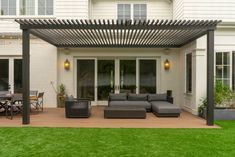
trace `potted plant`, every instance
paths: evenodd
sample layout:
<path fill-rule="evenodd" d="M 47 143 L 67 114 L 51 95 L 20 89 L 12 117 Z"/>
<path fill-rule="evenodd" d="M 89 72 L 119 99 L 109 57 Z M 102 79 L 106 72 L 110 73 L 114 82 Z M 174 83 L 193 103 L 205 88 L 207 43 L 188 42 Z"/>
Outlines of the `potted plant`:
<path fill-rule="evenodd" d="M 65 105 L 65 96 L 66 98 L 65 89 L 65 85 L 64 84 L 60 84 L 58 88 L 59 90 L 58 89 L 59 92 L 57 94 L 57 106 L 63 108 Z"/>
<path fill-rule="evenodd" d="M 214 119 L 217 120 L 235 120 L 235 110 L 234 105 L 235 107 L 235 95 L 233 91 L 231 90 L 229 86 L 225 85 L 220 81 L 216 81 L 215 90 L 214 88 L 215 94 L 215 100 Z M 206 98 L 201 99 L 201 103 L 198 109 L 198 115 L 201 117 L 206 118 L 206 110 L 207 102 Z"/>
<path fill-rule="evenodd" d="M 206 111 L 207 103 L 207 99 L 205 98 L 203 98 L 199 101 L 201 101 L 201 103 L 198 108 L 198 113 L 199 117 L 201 117 L 205 119 L 206 117 L 206 113 L 207 109 Z"/>

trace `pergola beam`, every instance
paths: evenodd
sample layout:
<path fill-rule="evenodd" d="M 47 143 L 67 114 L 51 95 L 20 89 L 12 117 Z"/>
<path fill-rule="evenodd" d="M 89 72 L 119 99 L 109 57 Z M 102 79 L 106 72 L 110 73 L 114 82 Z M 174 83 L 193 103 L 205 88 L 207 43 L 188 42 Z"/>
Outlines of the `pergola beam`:
<path fill-rule="evenodd" d="M 131 22 L 131 24 L 129 25 L 124 24 L 129 22 L 127 21 L 123 21 L 110 24 L 107 23 L 109 22 L 98 22 L 94 21 L 90 22 L 87 23 L 87 20 L 80 20 L 84 22 L 68 23 L 66 23 L 59 20 L 54 20 L 54 22 L 50 22 L 46 20 L 43 21 L 47 21 L 46 23 L 41 21 L 31 20 L 31 22 L 27 22 L 26 20 L 15 20 L 22 25 L 19 27 L 22 29 L 81 29 L 79 30 L 88 29 L 126 29 L 124 28 L 128 27 L 131 29 L 151 29 L 172 30 L 195 30 L 195 25 L 197 29 L 204 29 L 204 21 L 195 21 L 198 22 L 192 21 L 187 21 L 187 23 L 182 22 L 178 24 L 174 24 L 175 21 L 165 20 L 161 23 L 161 21 L 152 23 L 145 24 L 147 23 L 144 21 Z M 206 21 L 210 26 L 211 29 L 215 29 L 216 26 L 218 21 Z"/>
<path fill-rule="evenodd" d="M 207 33 L 207 119 L 207 125 L 211 126 L 214 125 L 214 30 L 209 30 Z"/>
<path fill-rule="evenodd" d="M 22 37 L 23 35 L 22 41 L 23 39 L 22 47 L 23 55 L 23 61 L 22 66 L 23 74 L 22 78 L 23 86 L 23 114 L 22 123 L 25 124 L 29 124 L 30 122 L 30 104 L 29 100 L 30 82 L 30 31 L 28 29 L 24 29 L 23 32 Z"/>

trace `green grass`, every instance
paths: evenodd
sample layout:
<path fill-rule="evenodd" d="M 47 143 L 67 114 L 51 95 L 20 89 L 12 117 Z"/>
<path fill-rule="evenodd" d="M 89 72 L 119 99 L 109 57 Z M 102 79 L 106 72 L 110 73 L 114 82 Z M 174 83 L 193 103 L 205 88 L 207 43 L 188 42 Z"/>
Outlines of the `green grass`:
<path fill-rule="evenodd" d="M 221 126 L 221 129 L 91 129 L 83 128 L 85 129 L 69 128 L 33 128 L 29 127 L 19 128 L 0 128 L 0 157 L 68 157 L 72 156 L 76 157 L 80 156 L 89 157 L 89 156 L 94 157 L 98 156 L 103 157 L 107 156 L 110 157 L 120 156 L 125 157 L 129 156 L 152 157 L 213 157 L 235 157 L 235 121 L 220 121 L 216 123 Z"/>

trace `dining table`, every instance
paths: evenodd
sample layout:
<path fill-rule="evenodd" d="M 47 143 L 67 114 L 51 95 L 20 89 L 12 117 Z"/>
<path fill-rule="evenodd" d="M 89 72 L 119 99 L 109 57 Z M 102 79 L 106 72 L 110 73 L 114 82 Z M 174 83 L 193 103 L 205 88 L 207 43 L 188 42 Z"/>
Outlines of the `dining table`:
<path fill-rule="evenodd" d="M 2 113 L 3 112 L 5 112 L 7 107 L 7 103 L 9 103 L 10 102 L 12 98 L 12 94 L 0 94 L 0 109 L 3 109 Z"/>

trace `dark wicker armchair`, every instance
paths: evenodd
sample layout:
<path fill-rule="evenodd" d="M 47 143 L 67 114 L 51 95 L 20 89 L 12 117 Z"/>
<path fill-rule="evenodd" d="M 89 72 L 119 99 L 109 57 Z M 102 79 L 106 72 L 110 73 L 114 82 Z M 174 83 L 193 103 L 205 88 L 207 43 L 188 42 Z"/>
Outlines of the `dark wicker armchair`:
<path fill-rule="evenodd" d="M 88 118 L 91 114 L 91 101 L 87 99 L 75 99 L 71 100 L 65 100 L 65 112 L 66 118 Z"/>

